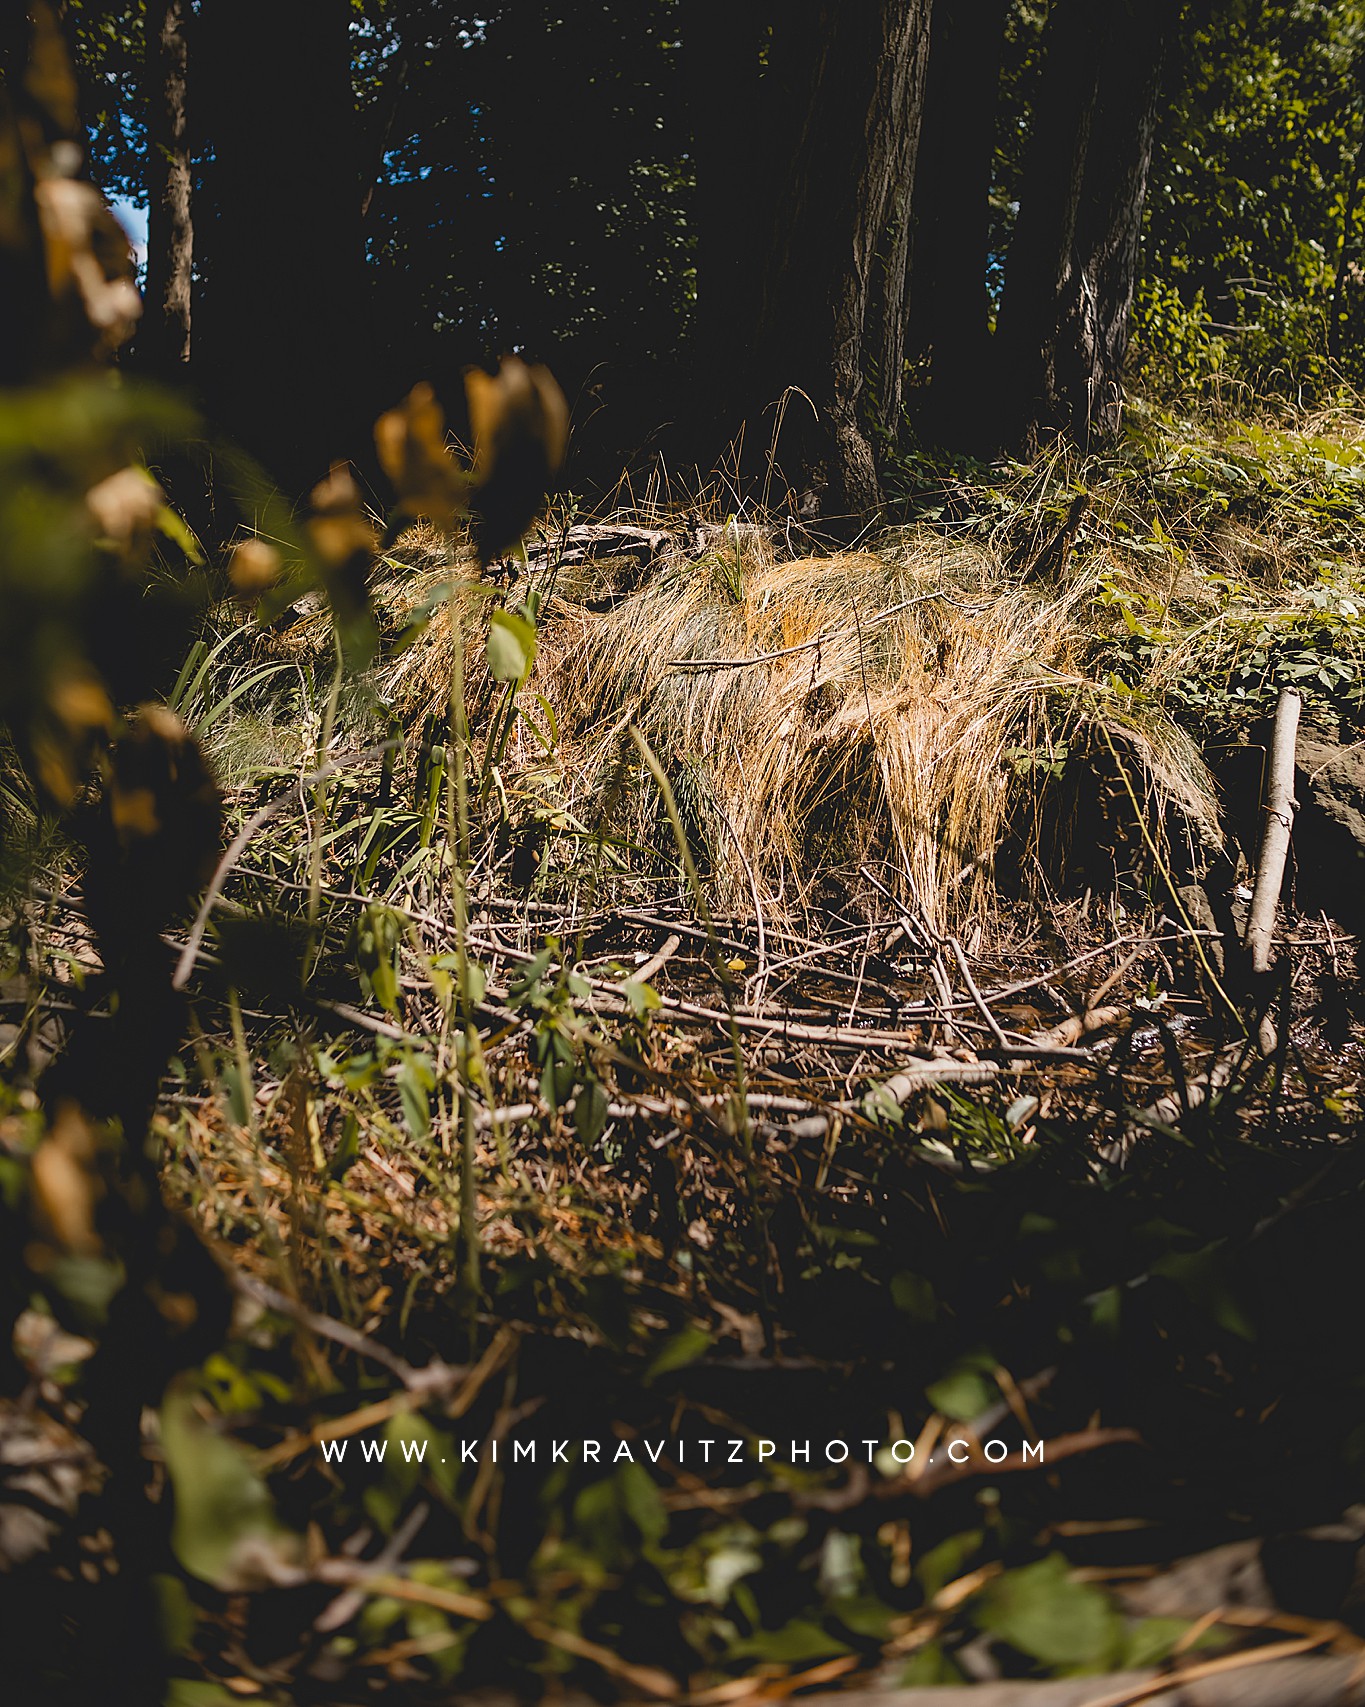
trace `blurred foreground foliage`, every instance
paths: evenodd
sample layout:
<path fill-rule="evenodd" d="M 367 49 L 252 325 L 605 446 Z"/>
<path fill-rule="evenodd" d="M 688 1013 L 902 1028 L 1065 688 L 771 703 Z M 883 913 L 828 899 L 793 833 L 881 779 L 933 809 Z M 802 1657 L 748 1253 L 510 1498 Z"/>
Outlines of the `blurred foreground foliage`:
<path fill-rule="evenodd" d="M 15 760 L 4 768 L 6 919 L 0 1124 L 7 1426 L 37 1414 L 87 1479 L 41 1545 L 11 1559 L 18 1690 L 81 1703 L 101 1677 L 168 1701 L 436 1699 L 481 1682 L 537 1693 L 565 1681 L 634 1698 L 750 1683 L 800 1689 L 887 1663 L 908 1683 L 1099 1673 L 1241 1638 L 1198 1605 L 1147 1617 L 1122 1599 L 1126 1579 L 1200 1546 L 1293 1535 L 1360 1500 L 1365 1466 L 1362 1348 L 1324 1303 L 1360 1284 L 1357 1057 L 1327 1050 L 1351 998 L 1331 931 L 1311 962 L 1322 1009 L 1275 1064 L 1241 1059 L 1216 1096 L 1191 1096 L 1192 1068 L 1235 1046 L 1197 977 L 1171 963 L 1165 891 L 1116 884 L 1111 908 L 1025 923 L 1057 1019 L 1083 1013 L 1095 985 L 1064 970 L 1142 912 L 1124 1019 L 1107 1054 L 995 1085 L 892 1096 L 874 1060 L 739 1043 L 736 990 L 769 950 L 752 923 L 708 908 L 706 849 L 687 830 L 715 805 L 625 745 L 600 809 L 558 767 L 573 735 L 534 677 L 565 549 L 530 560 L 517 544 L 563 454 L 564 406 L 547 374 L 517 362 L 469 380 L 475 464 L 456 463 L 434 394 L 419 386 L 377 424 L 376 454 L 398 497 L 385 522 L 339 467 L 294 515 L 233 459 L 249 520 L 218 569 L 167 503 L 156 474 L 205 435 L 182 403 L 91 366 L 91 343 L 0 395 L 0 669 Z M 1360 722 L 1359 431 L 1340 418 L 1308 428 L 1150 407 L 1115 458 L 985 467 L 905 459 L 901 497 L 918 522 L 987 543 L 1013 576 L 1094 572 L 1094 652 L 1121 693 L 1163 695 L 1203 734 L 1238 739 L 1290 681 L 1351 730 Z M 852 1001 L 914 1002 L 924 957 L 863 948 L 869 915 L 842 893 L 824 916 L 841 945 L 799 988 L 836 1020 Z M 444 702 L 409 730 L 363 670 L 444 628 Z M 421 608 L 384 609 L 376 583 L 407 572 L 398 534 L 424 516 L 443 538 Z M 1343 1597 L 1267 1611 L 1330 1643 L 1360 1611 Z M 1217 371 L 1194 298 L 1165 296 L 1166 338 Z M 730 517 L 703 565 L 738 603 L 747 569 Z M 621 827 L 608 808 L 661 775 L 650 841 Z M 1009 991 L 1025 951 L 1001 928 L 999 979 Z M 812 946 L 772 924 L 773 952 L 808 966 Z M 891 1012 L 903 1055 L 932 1032 Z M 824 1442 L 848 1439 L 853 1465 L 821 1465 Z M 1028 750 L 1019 765 L 1067 767 L 1069 752 Z M 709 1030 L 685 1027 L 677 1001 L 701 1007 Z M 915 1475 L 891 1447 L 916 1441 Z M 1004 1465 L 973 1443 L 1005 1439 Z"/>

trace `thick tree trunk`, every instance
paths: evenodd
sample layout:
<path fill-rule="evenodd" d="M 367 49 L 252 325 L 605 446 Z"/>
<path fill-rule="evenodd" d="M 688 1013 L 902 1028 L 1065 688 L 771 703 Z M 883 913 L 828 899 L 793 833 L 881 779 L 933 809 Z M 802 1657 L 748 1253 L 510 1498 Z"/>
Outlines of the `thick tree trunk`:
<path fill-rule="evenodd" d="M 1119 431 L 1128 328 L 1165 46 L 1181 12 L 1181 0 L 1054 0 L 1046 29 L 1043 77 L 1034 108 L 1034 133 L 1007 270 L 999 333 L 1006 400 L 1006 436 L 1027 451 L 1054 432 L 1065 432 L 1083 444 L 1103 441 Z"/>
<path fill-rule="evenodd" d="M 196 365 L 217 418 L 286 485 L 295 489 L 322 476 L 333 457 L 353 455 L 368 442 L 367 414 L 372 417 L 369 334 L 364 297 L 361 172 L 350 76 L 349 0 L 203 0 L 195 55 L 212 67 L 212 105 L 204 119 L 212 157 L 204 182 L 216 217 L 198 233 L 205 283 L 196 311 Z"/>
<path fill-rule="evenodd" d="M 987 280 L 989 257 L 989 206 L 1001 64 L 1009 0 L 934 0 L 923 121 L 916 166 L 909 327 L 911 356 L 928 358 L 928 385 L 919 425 L 928 438 L 956 447 L 973 448 L 991 436 L 982 419 L 991 412 L 985 382 L 990 343 Z"/>
<path fill-rule="evenodd" d="M 695 354 L 690 387 L 696 398 L 695 428 L 701 455 L 715 455 L 716 435 L 735 431 L 753 400 L 748 394 L 751 339 L 759 315 L 762 257 L 754 241 L 755 211 L 772 192 L 774 116 L 768 109 L 772 91 L 762 69 L 773 26 L 757 7 L 736 8 L 730 0 L 685 0 L 681 12 L 681 36 L 685 62 L 690 151 L 697 187 L 695 205 L 697 302 L 692 341 Z"/>
<path fill-rule="evenodd" d="M 778 462 L 787 478 L 805 488 L 803 508 L 828 516 L 865 514 L 879 506 L 881 494 L 874 444 L 878 430 L 896 432 L 902 404 L 910 209 L 927 58 L 930 0 L 792 0 L 779 11 L 769 72 L 777 112 L 784 105 L 794 122 L 782 163 L 763 269 L 751 397 L 758 411 L 797 387 L 810 402 L 792 398 L 778 446 Z"/>
<path fill-rule="evenodd" d="M 157 373 L 170 374 L 189 361 L 191 346 L 191 283 L 193 258 L 192 183 L 187 117 L 188 24 L 191 0 L 151 0 L 145 18 L 149 99 L 148 118 L 147 179 L 149 210 L 147 270 L 144 309 L 136 346 L 141 361 Z"/>

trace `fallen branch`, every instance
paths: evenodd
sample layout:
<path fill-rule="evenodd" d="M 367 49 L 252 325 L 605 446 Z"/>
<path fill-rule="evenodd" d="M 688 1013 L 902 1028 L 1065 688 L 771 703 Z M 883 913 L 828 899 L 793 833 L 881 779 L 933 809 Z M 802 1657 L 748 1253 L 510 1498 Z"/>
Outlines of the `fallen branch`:
<path fill-rule="evenodd" d="M 1293 791 L 1296 742 L 1301 700 L 1295 689 L 1282 689 L 1277 707 L 1265 792 L 1265 820 L 1254 889 L 1244 938 L 1254 972 L 1262 973 L 1269 970 L 1275 920 L 1289 847 L 1296 804 Z"/>
<path fill-rule="evenodd" d="M 976 1685 L 928 1687 L 908 1691 L 874 1687 L 803 1698 L 813 1707 L 931 1707 L 1094 1707 L 1149 1702 L 1155 1707 L 1358 1707 L 1365 1702 L 1365 1688 L 1358 1657 L 1299 1657 L 1303 1646 L 1296 1643 L 1253 1649 L 1190 1669 L 1183 1675 L 1131 1672 L 1100 1678 L 1060 1679 L 1043 1682 L 1009 1680 Z M 1096 1685 L 1115 1691 L 1108 1696 L 1096 1696 Z"/>
<path fill-rule="evenodd" d="M 647 982 L 659 972 L 681 945 L 681 937 L 677 932 L 671 932 L 657 952 L 634 970 L 629 981 L 641 983 Z"/>
<path fill-rule="evenodd" d="M 1123 1006 L 1090 1007 L 1086 1012 L 1072 1015 L 1054 1027 L 1034 1035 L 1033 1043 L 1044 1048 L 1066 1047 L 1076 1043 L 1083 1037 L 1120 1022 L 1128 1015 L 1129 1009 Z"/>
<path fill-rule="evenodd" d="M 1278 700 L 1265 789 L 1265 819 L 1252 900 L 1244 939 L 1254 976 L 1264 974 L 1270 968 L 1274 928 L 1292 832 L 1295 808 L 1294 779 L 1297 734 L 1301 704 L 1300 694 L 1290 688 L 1283 688 Z M 1261 1019 L 1257 1037 L 1264 1056 L 1274 1055 L 1278 1044 L 1275 1027 L 1267 1012 Z"/>

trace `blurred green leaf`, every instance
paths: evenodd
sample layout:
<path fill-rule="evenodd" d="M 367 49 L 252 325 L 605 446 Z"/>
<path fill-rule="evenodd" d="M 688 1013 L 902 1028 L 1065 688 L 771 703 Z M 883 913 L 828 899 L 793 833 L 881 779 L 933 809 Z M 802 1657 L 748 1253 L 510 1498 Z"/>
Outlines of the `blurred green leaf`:
<path fill-rule="evenodd" d="M 223 1590 L 251 1588 L 270 1580 L 275 1568 L 290 1567 L 297 1553 L 297 1540 L 278 1523 L 271 1494 L 240 1445 L 209 1426 L 199 1415 L 191 1394 L 183 1388 L 171 1392 L 160 1410 L 162 1447 L 174 1495 L 172 1545 L 176 1558 L 187 1572 Z"/>
<path fill-rule="evenodd" d="M 975 1610 L 975 1620 L 982 1629 L 1050 1667 L 1069 1672 L 1102 1671 L 1115 1662 L 1123 1649 L 1124 1622 L 1107 1595 L 1095 1585 L 1073 1581 L 1067 1560 L 1056 1554 L 1003 1574 L 983 1590 Z"/>
<path fill-rule="evenodd" d="M 524 616 L 502 609 L 496 609 L 491 613 L 487 647 L 487 657 L 490 673 L 498 681 L 520 685 L 529 676 L 536 654 L 536 631 Z"/>

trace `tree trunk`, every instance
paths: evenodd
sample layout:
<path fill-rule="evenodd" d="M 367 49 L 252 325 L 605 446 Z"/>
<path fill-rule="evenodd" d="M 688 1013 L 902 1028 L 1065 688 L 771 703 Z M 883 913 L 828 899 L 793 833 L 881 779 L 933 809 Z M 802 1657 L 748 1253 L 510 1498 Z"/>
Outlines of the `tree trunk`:
<path fill-rule="evenodd" d="M 1021 196 L 1020 214 L 1010 249 L 1000 331 L 1007 437 L 1027 452 L 1055 432 L 1065 432 L 1084 446 L 1114 437 L 1120 427 L 1128 327 L 1165 45 L 1179 17 L 1182 0 L 1114 0 L 1100 7 L 1091 0 L 1055 0 L 1046 25 L 1044 71 L 1034 107 L 1034 134 Z"/>
<path fill-rule="evenodd" d="M 152 0 L 145 17 L 149 101 L 148 114 L 147 182 L 149 206 L 147 270 L 143 317 L 137 340 L 137 354 L 152 371 L 170 375 L 189 360 L 191 345 L 191 281 L 193 254 L 190 160 L 187 119 L 187 28 L 190 0 Z"/>
<path fill-rule="evenodd" d="M 755 7 L 737 8 L 728 0 L 686 0 L 681 15 L 690 147 L 696 183 L 695 204 L 697 303 L 692 339 L 695 354 L 690 388 L 696 399 L 695 429 L 700 455 L 715 455 L 716 435 L 735 432 L 752 400 L 748 392 L 750 342 L 759 311 L 762 259 L 753 241 L 755 212 L 771 185 L 773 121 L 768 105 L 772 91 L 762 69 L 773 26 Z"/>
<path fill-rule="evenodd" d="M 768 74 L 775 99 L 769 110 L 793 115 L 778 158 L 783 161 L 763 267 L 748 430 L 755 437 L 756 411 L 789 395 L 777 458 L 788 478 L 803 488 L 802 509 L 828 517 L 867 514 L 882 501 L 874 438 L 898 428 L 903 395 L 904 340 L 911 198 L 924 87 L 930 0 L 861 0 L 855 5 L 827 0 L 792 0 L 779 11 Z"/>
<path fill-rule="evenodd" d="M 212 104 L 204 117 L 212 158 L 205 170 L 205 187 L 216 217 L 199 225 L 203 293 L 196 307 L 196 360 L 215 417 L 292 490 L 321 477 L 331 460 L 367 447 L 374 404 L 364 292 L 361 173 L 350 75 L 349 0 L 203 0 L 196 51 L 212 69 Z"/>
<path fill-rule="evenodd" d="M 1327 345 L 1329 355 L 1334 361 L 1340 358 L 1347 277 L 1354 246 L 1353 240 L 1365 177 L 1365 135 L 1363 135 L 1354 157 L 1343 200 L 1342 229 L 1332 287 L 1329 299 Z M 1353 66 L 1353 75 L 1357 85 L 1359 103 L 1365 92 L 1365 50 L 1358 50 Z"/>
<path fill-rule="evenodd" d="M 919 425 L 927 438 L 958 448 L 972 448 L 990 437 L 985 379 L 990 345 L 987 279 L 989 260 L 989 211 L 1000 73 L 1009 0 L 934 0 L 923 121 L 916 165 L 909 326 L 911 356 L 928 358 L 928 387 Z"/>

